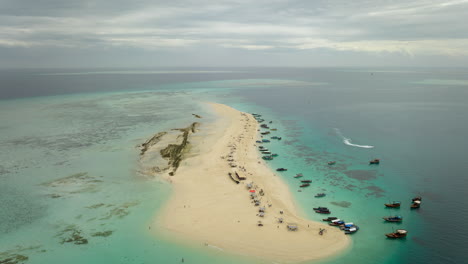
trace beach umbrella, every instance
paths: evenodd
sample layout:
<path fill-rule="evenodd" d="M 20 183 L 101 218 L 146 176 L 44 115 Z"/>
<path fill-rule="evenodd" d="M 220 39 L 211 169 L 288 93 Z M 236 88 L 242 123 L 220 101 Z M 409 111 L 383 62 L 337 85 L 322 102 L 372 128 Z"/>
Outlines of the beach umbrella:
<path fill-rule="evenodd" d="M 253 190 L 250 190 L 251 193 L 255 193 L 257 191 Z"/>

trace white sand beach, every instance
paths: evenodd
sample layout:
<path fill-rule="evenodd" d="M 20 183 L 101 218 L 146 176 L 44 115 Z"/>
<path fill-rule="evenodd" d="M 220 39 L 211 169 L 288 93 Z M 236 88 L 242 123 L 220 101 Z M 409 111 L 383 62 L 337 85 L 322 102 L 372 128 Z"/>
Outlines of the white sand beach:
<path fill-rule="evenodd" d="M 240 112 L 226 105 L 210 103 L 211 108 L 220 116 L 209 137 L 203 139 L 203 152 L 198 155 L 185 159 L 174 176 L 166 176 L 173 185 L 173 194 L 163 209 L 155 217 L 152 230 L 165 238 L 180 242 L 204 245 L 211 245 L 233 254 L 248 256 L 284 263 L 319 259 L 332 256 L 344 251 L 352 241 L 341 231 L 324 223 L 312 221 L 302 218 L 288 187 L 265 163 L 260 156 L 255 142 L 259 136 L 258 131 L 259 125 L 252 115 Z M 252 182 L 261 204 L 260 206 L 255 206 L 246 185 Z M 229 172 L 237 172 L 246 179 L 237 184 L 228 176 Z M 288 231 L 287 224 L 292 224 L 298 227 L 298 231 Z M 265 207 L 265 217 L 259 217 L 259 207 Z M 319 228 L 326 228 L 324 235 L 319 235 Z M 279 224 L 278 218 L 283 218 L 284 222 Z M 228 163 L 237 164 L 233 169 Z M 262 222 L 263 226 L 258 226 L 258 221 Z M 263 190 L 263 197 L 258 193 Z"/>

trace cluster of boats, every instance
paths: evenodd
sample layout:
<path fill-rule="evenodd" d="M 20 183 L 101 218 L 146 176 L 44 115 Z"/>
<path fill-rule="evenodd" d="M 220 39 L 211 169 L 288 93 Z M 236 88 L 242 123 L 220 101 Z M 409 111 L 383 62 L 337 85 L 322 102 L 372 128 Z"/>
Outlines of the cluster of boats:
<path fill-rule="evenodd" d="M 329 214 L 332 212 L 326 207 L 316 207 L 318 208 L 313 208 L 313 209 L 316 213 L 323 214 Z"/>
<path fill-rule="evenodd" d="M 263 146 L 259 146 L 259 151 L 263 154 L 262 159 L 267 160 L 273 160 L 275 156 L 276 157 L 279 155 L 275 153 L 271 153 L 268 148 L 267 148 Z"/>
<path fill-rule="evenodd" d="M 397 230 L 391 233 L 389 233 L 385 234 L 386 237 L 394 239 L 395 238 L 405 238 L 407 235 L 408 231 L 404 229 L 397 229 Z M 422 197 L 419 196 L 417 197 L 412 198 L 412 203 L 410 207 L 412 209 L 420 208 Z M 403 217 L 396 215 L 398 216 L 393 216 L 383 217 L 384 220 L 388 222 L 401 222 L 403 221 Z M 398 201 L 394 201 L 391 203 L 385 204 L 385 207 L 390 208 L 400 208 L 402 202 Z"/>
<path fill-rule="evenodd" d="M 260 145 L 259 147 L 259 151 L 263 154 L 262 159 L 267 160 L 272 160 L 279 155 L 275 153 L 271 153 L 266 147 Z M 265 120 L 261 118 L 260 119 L 261 115 L 253 113 L 253 117 L 256 119 L 258 123 L 261 123 L 265 121 Z M 256 143 L 262 144 L 263 143 L 268 143 L 272 142 L 269 139 L 263 138 L 260 140 L 256 140 Z M 261 124 L 260 127 L 264 129 L 269 129 L 272 131 L 277 131 L 277 129 L 275 128 L 271 128 L 271 130 L 267 124 Z M 263 131 L 259 133 L 263 136 L 262 137 L 271 133 L 270 131 Z M 283 138 L 276 136 L 272 136 L 271 139 L 277 140 L 281 140 Z M 273 121 L 268 122 L 271 124 L 272 122 Z"/>
<path fill-rule="evenodd" d="M 325 219 L 321 219 L 324 221 L 330 222 L 329 225 L 332 226 L 336 226 L 343 230 L 345 234 L 352 234 L 358 231 L 359 229 L 359 227 L 353 223 L 351 222 L 346 222 L 343 220 L 339 219 L 336 217 L 329 217 Z"/>
<path fill-rule="evenodd" d="M 412 199 L 412 203 L 410 207 L 411 209 L 415 209 L 420 208 L 422 199 L 420 196 L 419 196 Z M 400 208 L 401 204 L 401 202 L 399 201 L 394 201 L 391 203 L 387 203 L 383 205 L 388 208 Z"/>

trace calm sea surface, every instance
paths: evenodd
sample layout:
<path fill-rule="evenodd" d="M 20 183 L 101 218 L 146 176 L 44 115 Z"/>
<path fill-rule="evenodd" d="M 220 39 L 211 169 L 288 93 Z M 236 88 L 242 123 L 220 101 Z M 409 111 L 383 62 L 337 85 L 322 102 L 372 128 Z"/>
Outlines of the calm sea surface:
<path fill-rule="evenodd" d="M 268 147 L 281 155 L 269 163 L 272 168 L 285 167 L 289 170 L 281 174 L 309 219 L 319 220 L 324 217 L 314 213 L 312 207 L 328 206 L 333 215 L 358 225 L 361 229 L 352 236 L 353 244 L 349 251 L 320 263 L 467 263 L 465 255 L 468 232 L 461 225 L 468 217 L 468 200 L 463 196 L 468 186 L 466 152 L 468 148 L 468 69 L 373 68 L 261 68 L 201 69 L 151 69 L 4 70 L 0 73 L 0 262 L 8 258 L 27 259 L 19 263 L 126 263 L 180 263 L 182 257 L 188 263 L 264 263 L 260 261 L 225 254 L 219 249 L 204 246 L 189 248 L 164 241 L 149 232 L 152 219 L 171 193 L 171 185 L 138 173 L 138 145 L 157 132 L 187 125 L 194 121 L 192 113 L 202 114 L 209 123 L 214 118 L 201 102 L 212 101 L 228 104 L 242 111 L 259 113 L 277 129 L 272 135 L 282 136 L 282 140 L 269 143 Z M 408 238 L 401 240 L 389 240 L 383 235 L 399 228 L 409 230 Z M 299 181 L 293 177 L 297 172 L 313 182 L 310 187 L 298 192 Z M 404 219 L 400 224 L 385 223 L 381 217 L 400 214 Z M 410 210 L 411 197 L 423 196 L 421 209 Z M 392 201 L 402 201 L 401 209 L 386 209 L 383 204 Z M 371 167 L 368 163 L 372 158 L 381 158 L 381 165 Z M 325 192 L 327 197 L 313 198 L 318 192 Z M 338 162 L 333 167 L 326 164 L 331 160 Z"/>

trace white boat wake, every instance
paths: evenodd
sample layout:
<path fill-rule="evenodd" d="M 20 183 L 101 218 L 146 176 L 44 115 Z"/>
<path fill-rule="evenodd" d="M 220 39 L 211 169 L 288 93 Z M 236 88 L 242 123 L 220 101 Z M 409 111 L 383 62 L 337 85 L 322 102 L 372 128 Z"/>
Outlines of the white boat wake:
<path fill-rule="evenodd" d="M 351 141 L 351 139 L 344 137 L 341 132 L 338 128 L 335 128 L 336 133 L 342 138 L 344 144 L 355 147 L 364 148 L 368 148 L 366 149 L 373 148 L 374 148 L 374 146 L 368 145 L 363 145 L 353 144 Z"/>

